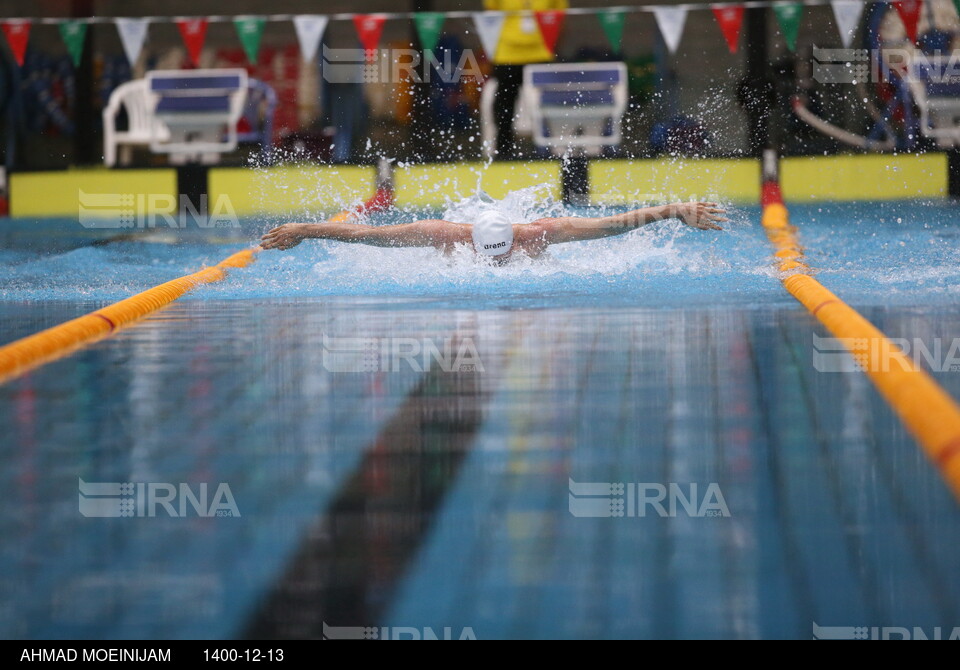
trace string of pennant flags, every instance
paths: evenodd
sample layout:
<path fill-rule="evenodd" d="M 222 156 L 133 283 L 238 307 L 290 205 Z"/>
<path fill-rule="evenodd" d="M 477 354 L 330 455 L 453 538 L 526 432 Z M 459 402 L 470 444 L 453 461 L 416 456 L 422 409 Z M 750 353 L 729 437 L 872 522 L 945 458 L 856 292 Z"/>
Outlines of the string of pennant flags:
<path fill-rule="evenodd" d="M 113 23 L 117 28 L 126 57 L 132 65 L 139 59 L 151 23 L 174 22 L 178 28 L 191 62 L 197 66 L 210 23 L 233 22 L 240 42 L 249 61 L 256 63 L 266 22 L 293 22 L 304 62 L 314 60 L 327 25 L 332 20 L 352 21 L 363 49 L 371 53 L 378 48 L 386 21 L 396 19 L 412 20 L 424 50 L 435 50 L 447 19 L 466 19 L 472 22 L 485 53 L 493 58 L 507 17 L 517 12 L 483 11 L 452 11 L 363 14 L 295 15 L 286 14 L 237 16 L 108 18 L 96 17 L 73 19 L 5 19 L 0 25 L 17 63 L 23 65 L 31 28 L 35 24 L 56 24 L 74 65 L 79 65 L 89 25 Z M 670 53 L 675 53 L 681 41 L 688 13 L 694 10 L 711 9 L 731 54 L 738 51 L 745 10 L 758 7 L 772 8 L 787 47 L 794 51 L 804 7 L 831 5 L 843 47 L 849 49 L 866 3 L 862 0 L 789 0 L 781 1 L 753 0 L 739 3 L 688 4 L 665 6 L 590 8 L 520 12 L 533 15 L 548 50 L 555 52 L 567 15 L 595 14 L 612 48 L 621 53 L 626 20 L 629 14 L 640 12 L 652 13 Z M 884 0 L 896 9 L 911 40 L 915 41 L 923 0 Z M 960 0 L 953 1 L 960 13 Z"/>

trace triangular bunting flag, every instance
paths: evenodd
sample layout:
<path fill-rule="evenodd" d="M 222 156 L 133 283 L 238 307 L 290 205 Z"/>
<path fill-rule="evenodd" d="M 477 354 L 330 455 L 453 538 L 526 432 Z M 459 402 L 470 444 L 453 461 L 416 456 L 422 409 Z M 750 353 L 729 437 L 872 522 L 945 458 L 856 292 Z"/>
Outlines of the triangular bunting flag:
<path fill-rule="evenodd" d="M 716 6 L 712 8 L 714 14 L 719 24 L 729 49 L 731 53 L 736 53 L 738 50 L 740 34 L 744 15 L 744 7 L 741 5 L 727 5 L 725 6 Z"/>
<path fill-rule="evenodd" d="M 176 22 L 187 50 L 190 59 L 194 66 L 199 66 L 199 60 L 204 43 L 208 25 L 208 20 L 205 18 L 194 18 L 190 19 L 178 19 Z"/>
<path fill-rule="evenodd" d="M 543 11 L 536 11 L 534 14 L 542 36 L 547 47 L 550 52 L 554 53 L 564 22 L 566 14 L 565 10 L 547 10 Z"/>
<path fill-rule="evenodd" d="M 361 14 L 353 16 L 353 21 L 360 41 L 366 53 L 368 61 L 373 59 L 381 38 L 386 18 L 382 15 L 370 14 Z"/>
<path fill-rule="evenodd" d="M 852 42 L 859 24 L 864 7 L 864 2 L 861 0 L 832 0 L 831 4 L 838 27 L 842 44 L 844 48 L 849 48 Z"/>
<path fill-rule="evenodd" d="M 683 32 L 688 11 L 686 7 L 673 7 L 659 6 L 653 8 L 655 19 L 670 53 L 672 54 L 676 52 Z"/>
<path fill-rule="evenodd" d="M 917 31 L 920 13 L 923 5 L 923 0 L 900 0 L 892 3 L 900 17 L 905 27 L 908 38 L 914 43 L 917 41 Z"/>
<path fill-rule="evenodd" d="M 604 32 L 615 53 L 621 53 L 626 14 L 625 10 L 611 9 L 606 10 L 602 10 L 598 13 L 598 17 Z"/>
<path fill-rule="evenodd" d="M 5 35 L 11 50 L 18 65 L 23 66 L 25 54 L 32 22 L 25 20 L 7 20 L 2 23 L 2 29 Z"/>
<path fill-rule="evenodd" d="M 442 29 L 445 19 L 445 15 L 440 12 L 418 12 L 414 14 L 414 22 L 421 45 L 424 50 L 434 50 L 439 40 Z"/>
<path fill-rule="evenodd" d="M 789 4 L 778 4 L 773 6 L 774 12 L 788 48 L 791 51 L 795 51 L 800 22 L 802 17 L 803 7 L 802 3 L 791 3 Z"/>
<path fill-rule="evenodd" d="M 265 17 L 257 16 L 239 16 L 234 19 L 234 24 L 240 40 L 249 62 L 252 64 L 256 64 L 266 20 Z"/>
<path fill-rule="evenodd" d="M 79 67 L 83 52 L 85 38 L 87 31 L 87 24 L 80 21 L 63 21 L 58 26 L 61 36 L 67 48 L 67 50 L 75 67 Z"/>
<path fill-rule="evenodd" d="M 145 40 L 149 23 L 149 19 L 145 18 L 117 18 L 115 21 L 125 54 L 131 67 L 134 67 L 141 53 Z"/>
<path fill-rule="evenodd" d="M 803 5 L 798 2 L 792 2 L 785 5 L 773 5 L 773 13 L 777 16 L 777 21 L 780 25 L 780 30 L 783 34 L 783 38 L 787 44 L 787 48 L 791 51 L 797 51 L 797 36 L 800 31 L 800 19 L 803 15 Z"/>
<path fill-rule="evenodd" d="M 298 15 L 293 18 L 295 28 L 304 62 L 311 62 L 315 57 L 324 32 L 329 20 L 328 16 L 316 15 Z"/>
<path fill-rule="evenodd" d="M 492 60 L 495 56 L 496 51 L 505 20 L 506 16 L 503 12 L 489 11 L 485 12 L 477 12 L 473 13 L 474 22 L 482 47 L 488 58 Z"/>

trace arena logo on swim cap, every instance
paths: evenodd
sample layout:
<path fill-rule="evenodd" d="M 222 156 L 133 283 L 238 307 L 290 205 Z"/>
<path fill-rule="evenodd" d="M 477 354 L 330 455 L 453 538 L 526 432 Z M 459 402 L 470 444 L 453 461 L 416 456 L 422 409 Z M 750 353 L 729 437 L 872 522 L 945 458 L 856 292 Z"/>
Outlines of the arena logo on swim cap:
<path fill-rule="evenodd" d="M 478 214 L 472 226 L 472 237 L 475 249 L 482 254 L 490 256 L 498 256 L 508 252 L 513 242 L 513 227 L 507 215 L 495 209 L 489 209 Z"/>

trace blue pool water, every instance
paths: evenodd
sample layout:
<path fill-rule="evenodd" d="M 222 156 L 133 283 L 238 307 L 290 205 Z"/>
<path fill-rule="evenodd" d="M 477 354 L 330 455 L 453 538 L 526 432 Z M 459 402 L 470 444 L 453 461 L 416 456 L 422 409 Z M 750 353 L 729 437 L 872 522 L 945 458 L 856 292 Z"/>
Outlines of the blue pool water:
<path fill-rule="evenodd" d="M 665 222 L 620 238 L 556 247 L 546 259 L 494 269 L 463 255 L 447 260 L 428 250 L 390 250 L 309 241 L 289 253 L 270 252 L 218 284 L 206 286 L 112 338 L 0 387 L 0 480 L 6 493 L 0 517 L 0 636 L 18 638 L 220 638 L 348 636 L 359 627 L 489 638 L 629 637 L 811 638 L 815 627 L 895 626 L 947 634 L 960 625 L 960 574 L 953 568 L 960 543 L 960 509 L 937 473 L 863 375 L 816 371 L 811 338 L 827 334 L 780 286 L 756 208 L 741 208 L 726 232 L 708 234 Z M 960 335 L 960 215 L 945 202 L 791 205 L 791 214 L 820 280 L 893 337 L 949 342 Z M 0 251 L 0 343 L 5 343 L 226 258 L 275 222 L 247 221 L 212 244 L 197 233 L 91 246 L 72 222 L 46 222 L 62 232 L 60 248 L 46 252 L 22 222 L 4 222 L 8 245 Z M 157 514 L 103 519 L 81 515 L 78 481 L 229 487 L 238 517 Z M 615 484 L 653 486 L 718 487 L 730 516 L 667 515 L 579 517 L 570 482 Z M 933 375 L 955 397 L 960 397 L 960 371 L 937 369 Z"/>
<path fill-rule="evenodd" d="M 293 251 L 262 254 L 254 267 L 237 272 L 227 281 L 210 287 L 186 299 L 319 298 L 352 296 L 456 302 L 467 298 L 473 307 L 604 305 L 680 306 L 723 303 L 749 304 L 783 298 L 769 265 L 770 249 L 758 226 L 758 208 L 731 208 L 731 223 L 723 233 L 691 230 L 673 222 L 661 223 L 625 236 L 552 247 L 547 259 L 514 263 L 505 268 L 491 268 L 465 255 L 446 260 L 430 249 L 384 249 L 309 240 Z M 800 227 L 811 264 L 819 270 L 821 279 L 853 302 L 889 304 L 931 303 L 952 304 L 960 293 L 960 247 L 955 206 L 938 202 L 791 205 L 791 220 Z M 244 221 L 239 228 L 217 231 L 217 243 L 205 242 L 205 231 L 146 230 L 143 241 L 123 241 L 96 246 L 80 234 L 61 236 L 67 248 L 57 253 L 29 247 L 30 226 L 17 235 L 7 232 L 9 247 L 0 248 L 0 301 L 114 301 L 223 259 L 226 255 L 249 246 L 261 234 L 280 221 Z M 393 223 L 442 215 L 440 211 L 381 214 L 373 223 Z M 596 215 L 608 211 L 598 208 L 575 208 L 570 213 Z M 57 229 L 80 229 L 75 222 L 61 221 Z M 556 206 L 545 213 L 558 214 Z"/>

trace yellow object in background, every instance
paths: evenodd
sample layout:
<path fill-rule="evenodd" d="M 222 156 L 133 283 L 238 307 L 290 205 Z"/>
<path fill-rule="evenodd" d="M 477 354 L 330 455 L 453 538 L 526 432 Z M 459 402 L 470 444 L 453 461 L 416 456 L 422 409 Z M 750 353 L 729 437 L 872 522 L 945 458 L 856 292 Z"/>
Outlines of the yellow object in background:
<path fill-rule="evenodd" d="M 111 170 L 104 168 L 79 168 L 63 171 L 14 173 L 10 177 L 11 217 L 81 217 L 85 214 L 107 217 L 119 217 L 123 211 L 146 209 L 136 213 L 173 213 L 177 211 L 177 175 L 175 170 L 167 168 L 159 169 Z M 116 200 L 125 197 L 129 200 Z"/>
<path fill-rule="evenodd" d="M 238 216 L 261 214 L 277 215 L 289 218 L 313 217 L 325 212 L 338 211 L 358 201 L 364 201 L 374 195 L 375 168 L 366 166 L 283 165 L 264 169 L 236 168 L 212 168 L 208 174 L 209 202 L 214 203 L 225 196 Z"/>
<path fill-rule="evenodd" d="M 476 194 L 478 186 L 493 199 L 502 199 L 513 191 L 543 185 L 542 195 L 557 200 L 561 197 L 561 169 L 558 161 L 545 161 L 536 163 L 519 163 L 506 162 L 489 164 L 415 165 L 397 169 L 394 174 L 397 206 L 403 208 L 440 208 Z"/>
<path fill-rule="evenodd" d="M 715 200 L 727 203 L 756 203 L 760 194 L 760 164 L 753 159 L 667 159 L 590 161 L 589 165 L 590 201 L 595 205 L 635 205 L 639 203 L 663 203 L 696 200 Z"/>
<path fill-rule="evenodd" d="M 568 0 L 484 0 L 484 8 L 489 11 L 503 11 L 508 13 L 504 23 L 494 60 L 497 65 L 520 65 L 553 61 L 555 56 L 547 47 L 541 35 L 539 27 L 532 12 L 537 11 L 568 9 Z"/>
<path fill-rule="evenodd" d="M 947 154 L 931 152 L 926 154 L 874 155 L 850 155 L 791 157 L 782 159 L 781 180 L 784 196 L 789 201 L 853 201 L 945 197 L 948 190 Z"/>

